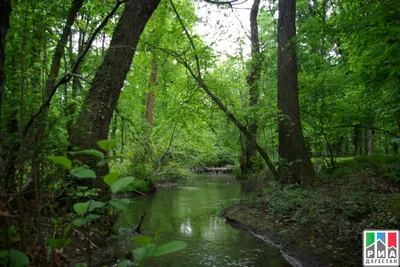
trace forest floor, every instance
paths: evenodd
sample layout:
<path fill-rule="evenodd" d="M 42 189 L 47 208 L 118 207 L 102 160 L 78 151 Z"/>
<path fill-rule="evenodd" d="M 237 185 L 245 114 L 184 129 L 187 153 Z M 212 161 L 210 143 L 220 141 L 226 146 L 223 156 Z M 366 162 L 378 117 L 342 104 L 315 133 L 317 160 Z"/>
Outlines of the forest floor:
<path fill-rule="evenodd" d="M 335 167 L 321 172 L 321 183 L 309 188 L 302 188 L 295 186 L 284 187 L 274 184 L 267 186 L 263 194 L 247 203 L 234 205 L 225 209 L 222 214 L 230 221 L 258 235 L 266 237 L 283 251 L 301 262 L 303 266 L 360 266 L 362 259 L 362 234 L 364 229 L 400 229 L 400 157 L 391 157 L 377 156 L 375 157 L 360 157 L 338 163 Z"/>

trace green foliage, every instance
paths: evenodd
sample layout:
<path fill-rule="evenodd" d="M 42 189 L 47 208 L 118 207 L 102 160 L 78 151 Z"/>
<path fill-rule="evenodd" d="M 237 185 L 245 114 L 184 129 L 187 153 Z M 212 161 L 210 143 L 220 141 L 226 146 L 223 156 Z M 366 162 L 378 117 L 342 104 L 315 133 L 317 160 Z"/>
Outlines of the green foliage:
<path fill-rule="evenodd" d="M 72 161 L 65 157 L 61 156 L 48 156 L 50 157 L 46 157 L 55 163 L 59 164 L 67 169 L 71 169 L 72 167 Z"/>
<path fill-rule="evenodd" d="M 87 224 L 92 221 L 102 218 L 102 216 L 96 213 L 102 212 L 106 208 L 118 211 L 126 210 L 130 203 L 130 199 L 113 199 L 108 202 L 96 201 L 98 200 L 90 199 L 84 202 L 78 202 L 73 205 L 73 209 L 77 216 L 68 226 L 61 239 L 53 238 L 47 239 L 46 242 L 52 249 L 64 248 L 72 242 L 67 236 L 72 226 L 80 227 Z M 119 173 L 110 173 L 104 176 L 104 181 L 110 188 L 113 193 L 117 193 L 124 190 L 135 180 L 134 177 L 125 177 L 118 179 Z M 69 195 L 76 199 L 88 198 L 97 196 L 97 189 L 90 188 L 85 186 L 77 186 L 74 190 L 70 191 Z M 80 166 L 79 164 L 70 170 L 70 174 L 75 178 L 96 179 L 96 173 L 90 168 Z M 99 151 L 91 150 L 82 150 L 80 151 L 74 152 L 76 156 L 81 154 L 94 156 L 98 158 L 102 161 L 107 160 L 107 157 Z M 113 139 L 109 142 L 105 140 L 98 142 L 99 146 L 106 151 L 112 149 L 116 143 Z M 73 166 L 65 165 L 65 157 L 52 157 L 48 159 L 54 160 L 58 163 L 61 162 L 64 167 L 69 168 Z M 54 219 L 55 228 L 57 228 L 58 221 Z M 99 155 L 100 152 L 102 156 Z"/>
<path fill-rule="evenodd" d="M 188 168 L 180 167 L 176 164 L 172 164 L 168 166 L 167 166 L 160 171 L 156 176 L 154 179 L 155 181 L 166 182 L 172 182 L 185 181 L 190 180 L 193 176 L 193 174 Z"/>
<path fill-rule="evenodd" d="M 105 151 L 107 152 L 111 151 L 118 142 L 118 140 L 102 140 L 97 142 L 97 145 Z"/>
<path fill-rule="evenodd" d="M 130 192 L 139 191 L 143 193 L 149 193 L 155 190 L 152 182 L 151 181 L 141 180 L 134 180 L 130 185 L 125 188 L 122 192 Z"/>
<path fill-rule="evenodd" d="M 84 215 L 85 213 L 93 211 L 96 209 L 104 207 L 105 203 L 96 201 L 94 200 L 89 200 L 86 202 L 78 203 L 74 204 L 73 208 L 76 213 L 80 215 Z"/>
<path fill-rule="evenodd" d="M 111 186 L 111 190 L 114 194 L 122 191 L 132 183 L 135 179 L 134 177 L 126 177 L 116 180 Z"/>
<path fill-rule="evenodd" d="M 128 199 L 114 199 L 108 202 L 112 207 L 113 207 L 118 210 L 127 210 L 129 203 L 130 205 L 130 200 Z"/>
<path fill-rule="evenodd" d="M 83 167 L 77 167 L 79 168 L 72 169 L 70 172 L 72 176 L 74 176 L 79 179 L 92 178 L 96 178 L 96 175 L 94 171 L 90 169 Z"/>
<path fill-rule="evenodd" d="M 397 194 L 397 195 L 390 199 L 388 203 L 387 202 L 387 207 L 389 211 L 392 215 L 397 221 L 400 221 L 400 194 Z"/>
<path fill-rule="evenodd" d="M 153 241 L 153 238 L 149 236 L 137 235 L 139 236 L 135 236 L 131 238 L 131 240 L 141 245 L 141 246 L 145 246 L 149 244 Z"/>
<path fill-rule="evenodd" d="M 104 159 L 105 157 L 103 153 L 97 150 L 91 149 L 86 149 L 88 150 L 84 150 L 73 152 L 69 152 L 69 154 L 74 155 L 89 155 L 94 156 L 99 158 Z"/>
<path fill-rule="evenodd" d="M 21 267 L 25 267 L 29 265 L 29 258 L 24 254 L 20 251 L 11 249 L 10 251 L 5 250 L 1 250 L 0 253 L 0 263 L 4 265 L 4 266 Z"/>
<path fill-rule="evenodd" d="M 186 248 L 187 244 L 185 242 L 181 241 L 172 241 L 158 247 L 155 252 L 154 256 L 159 256 L 172 253 L 183 249 Z"/>
<path fill-rule="evenodd" d="M 272 186 L 267 187 L 264 193 L 266 200 L 269 204 L 272 212 L 276 213 L 280 213 L 289 212 L 297 209 L 303 206 L 305 202 L 304 195 L 306 192 L 302 190 L 299 186 L 294 185 L 290 185 L 282 187 L 278 184 L 273 183 Z"/>
<path fill-rule="evenodd" d="M 344 220 L 355 220 L 368 216 L 377 225 L 384 227 L 395 226 L 399 221 L 398 195 L 388 189 L 400 183 L 399 157 L 378 155 L 399 152 L 400 92 L 400 29 L 398 21 L 399 0 L 372 1 L 362 0 L 322 1 L 298 0 L 297 5 L 297 47 L 300 108 L 306 144 L 315 158 L 315 165 L 320 169 L 323 182 L 331 185 L 329 190 L 313 192 L 293 186 L 279 186 L 274 183 L 267 189 L 265 198 L 274 214 L 285 212 L 294 214 L 293 218 L 284 219 L 304 223 L 313 221 L 313 216 L 323 223 L 336 219 L 332 214 Z M 237 164 L 247 141 L 211 101 L 177 61 L 176 55 L 182 55 L 192 67 L 196 56 L 206 83 L 234 115 L 247 126 L 254 121 L 258 122 L 258 143 L 269 152 L 274 163 L 278 161 L 278 133 L 277 122 L 280 117 L 276 102 L 277 73 L 276 22 L 277 0 L 261 7 L 259 18 L 259 32 L 262 55 L 258 105 L 250 108 L 247 76 L 251 66 L 243 36 L 238 36 L 239 51 L 221 56 L 213 44 L 208 45 L 195 31 L 200 22 L 196 15 L 196 7 L 191 1 L 175 0 L 176 5 L 184 23 L 193 36 L 197 51 L 188 50 L 188 41 L 169 3 L 160 5 L 141 36 L 134 60 L 112 117 L 109 136 L 113 139 L 97 141 L 97 148 L 68 152 L 74 157 L 88 156 L 97 160 L 97 167 L 109 164 L 114 171 L 104 176 L 104 182 L 113 194 L 135 190 L 148 193 L 153 187 L 153 181 L 162 182 L 187 181 L 191 176 L 190 168 L 197 166 L 219 166 Z M 45 116 L 38 116 L 25 141 L 23 164 L 24 174 L 23 181 L 31 177 L 39 178 L 44 191 L 41 196 L 54 196 L 67 187 L 66 197 L 75 203 L 72 218 L 74 226 L 87 225 L 109 213 L 125 210 L 129 204 L 128 199 L 115 199 L 105 202 L 99 202 L 100 189 L 77 185 L 97 178 L 95 170 L 65 156 L 46 156 L 51 155 L 64 155 L 68 145 L 68 135 L 79 111 L 86 108 L 85 99 L 90 84 L 76 77 L 54 93 L 50 108 L 44 110 Z M 19 122 L 27 123 L 42 105 L 55 45 L 58 43 L 68 8 L 71 1 L 36 1 L 28 6 L 22 1 L 14 1 L 10 27 L 7 37 L 6 62 L 4 67 L 6 83 L 1 109 L 1 128 L 4 133 L 2 148 L 19 147 Z M 71 67 L 90 35 L 115 1 L 86 1 L 72 27 L 71 41 L 66 45 L 59 75 L 71 71 Z M 93 46 L 76 74 L 90 81 L 104 57 L 105 47 Z M 151 91 L 155 94 L 153 124 L 150 128 L 146 118 L 146 96 Z M 23 257 L 19 251 L 11 250 L 12 255 L 5 251 L 0 252 L 2 264 L 26 264 L 14 260 Z M 142 259 L 156 255 L 159 248 L 143 241 L 143 247 L 135 253 Z M 258 174 L 245 181 L 258 194 L 264 177 L 269 181 L 269 175 Z M 63 248 L 69 244 L 67 233 L 60 238 L 47 238 L 47 244 L 54 248 Z M 110 40 L 121 12 L 102 30 L 103 40 Z M 8 236 L 11 242 L 17 241 L 18 234 L 14 225 L 0 231 L 2 239 Z M 388 203 L 383 214 L 378 212 L 372 197 L 377 197 L 379 203 Z M 373 141 L 369 135 L 373 135 L 375 156 L 368 156 L 368 141 Z M 15 168 L 9 175 L 16 187 L 20 186 L 15 177 L 19 175 Z M 40 137 L 34 127 L 45 124 L 46 132 Z M 155 68 L 157 81 L 148 83 Z M 14 152 L 5 154 L 7 160 L 18 154 Z M 255 164 L 263 169 L 263 163 L 256 157 Z M 46 158 L 55 164 L 43 164 Z M 25 50 L 20 49 L 25 37 Z M 32 159 L 38 160 L 39 170 Z M 369 177 L 371 170 L 375 176 Z"/>
<path fill-rule="evenodd" d="M 153 176 L 153 173 L 152 166 L 151 166 L 147 164 L 139 165 L 131 165 L 128 170 L 129 175 L 133 176 L 140 180 L 151 180 Z"/>
<path fill-rule="evenodd" d="M 131 238 L 131 240 L 141 245 L 141 247 L 137 248 L 132 251 L 132 254 L 135 260 L 141 267 L 147 259 L 173 253 L 179 251 L 183 249 L 187 246 L 186 242 L 180 241 L 172 241 L 164 244 L 157 247 L 155 243 L 153 243 L 153 238 L 149 236 L 135 236 Z"/>
<path fill-rule="evenodd" d="M 89 222 L 93 220 L 96 220 L 101 218 L 101 216 L 100 215 L 92 214 L 88 214 L 87 216 L 79 218 L 73 220 L 72 223 L 75 226 L 80 226 L 85 225 Z"/>
<path fill-rule="evenodd" d="M 67 247 L 72 241 L 71 237 L 66 239 L 46 239 L 45 242 L 48 245 L 52 248 L 55 249 L 59 249 Z"/>
<path fill-rule="evenodd" d="M 104 178 L 103 178 L 105 183 L 110 186 L 118 179 L 119 175 L 119 173 L 115 172 L 114 173 L 110 173 L 104 176 Z"/>

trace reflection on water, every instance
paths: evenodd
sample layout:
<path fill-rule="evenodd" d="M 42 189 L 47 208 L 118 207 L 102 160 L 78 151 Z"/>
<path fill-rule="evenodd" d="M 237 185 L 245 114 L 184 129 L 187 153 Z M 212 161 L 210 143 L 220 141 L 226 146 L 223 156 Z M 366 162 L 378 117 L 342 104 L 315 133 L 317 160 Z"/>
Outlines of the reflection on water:
<path fill-rule="evenodd" d="M 142 213 L 147 212 L 142 227 L 144 233 L 150 235 L 156 231 L 161 231 L 160 244 L 174 240 L 182 240 L 187 242 L 188 246 L 185 250 L 166 256 L 159 260 L 158 266 L 188 267 L 207 266 L 223 267 L 228 266 L 254 267 L 259 266 L 289 266 L 274 248 L 272 248 L 261 240 L 254 237 L 246 232 L 234 229 L 218 215 L 223 206 L 227 206 L 239 200 L 241 193 L 241 185 L 233 183 L 232 175 L 209 175 L 205 176 L 199 176 L 191 187 L 175 187 L 162 189 L 155 194 L 134 198 L 131 209 L 124 214 L 125 220 L 134 224 L 138 222 Z"/>

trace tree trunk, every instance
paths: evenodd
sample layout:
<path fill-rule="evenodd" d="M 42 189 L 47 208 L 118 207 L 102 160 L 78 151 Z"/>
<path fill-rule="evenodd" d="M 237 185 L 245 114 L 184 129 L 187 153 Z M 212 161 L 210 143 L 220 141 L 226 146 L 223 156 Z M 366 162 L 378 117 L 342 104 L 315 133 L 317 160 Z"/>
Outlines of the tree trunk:
<path fill-rule="evenodd" d="M 145 137 L 144 143 L 145 155 L 143 155 L 143 159 L 145 163 L 150 163 L 152 156 L 151 134 L 153 126 L 154 108 L 155 95 L 154 88 L 157 82 L 157 74 L 158 72 L 157 59 L 155 54 L 153 54 L 152 65 L 152 69 L 149 81 L 148 87 L 148 91 L 146 99 L 146 115 L 145 113 L 147 123 L 147 127 L 145 130 Z"/>
<path fill-rule="evenodd" d="M 248 124 L 248 129 L 249 133 L 252 137 L 252 139 L 247 139 L 245 151 L 245 156 L 241 168 L 244 174 L 248 173 L 254 170 L 254 159 L 257 155 L 257 136 L 258 126 L 257 121 L 254 110 L 255 106 L 258 104 L 259 94 L 258 83 L 260 78 L 261 66 L 261 58 L 259 42 L 258 31 L 258 24 L 257 20 L 259 9 L 260 0 L 254 0 L 250 14 L 251 42 L 251 71 L 247 78 L 247 82 L 250 88 L 249 91 L 250 99 L 249 103 L 250 109 L 250 116 Z"/>
<path fill-rule="evenodd" d="M 312 184 L 317 180 L 317 176 L 310 159 L 310 155 L 305 146 L 300 117 L 298 93 L 297 63 L 295 42 L 296 30 L 295 22 L 296 16 L 296 0 L 279 0 L 278 41 L 278 108 L 281 112 L 278 125 L 279 129 L 279 156 L 283 161 L 279 169 L 279 173 L 280 181 L 285 184 L 294 183 Z"/>
<path fill-rule="evenodd" d="M 11 11 L 11 0 L 0 0 L 0 178 L 5 172 L 5 158 L 6 156 L 4 152 L 4 138 L 2 128 L 3 130 L 2 109 L 3 98 L 5 91 L 5 70 L 4 72 L 6 41 L 6 35 L 8 31 L 9 27 L 9 22 Z M 4 188 L 7 188 L 5 182 L 2 178 L 0 183 L 3 183 Z M 8 179 L 8 176 L 3 178 Z"/>
<path fill-rule="evenodd" d="M 372 120 L 370 123 L 370 128 L 368 130 L 368 155 L 373 155 L 374 153 L 374 125 Z"/>
<path fill-rule="evenodd" d="M 9 119 L 6 123 L 5 131 L 8 140 L 5 140 L 4 145 L 4 151 L 12 151 L 12 153 L 5 153 L 3 159 L 2 168 L 3 172 L 0 173 L 1 181 L 3 183 L 3 187 L 8 195 L 16 191 L 16 185 L 18 157 L 18 152 L 17 148 L 19 147 L 18 139 L 18 121 L 17 116 L 18 114 L 16 110 L 13 110 Z"/>
<path fill-rule="evenodd" d="M 399 143 L 396 139 L 392 144 L 393 153 L 397 155 L 399 154 Z M 400 120 L 397 124 L 398 130 L 400 134 Z"/>
<path fill-rule="evenodd" d="M 45 89 L 43 96 L 42 103 L 45 103 L 48 98 L 50 97 L 55 86 L 56 80 L 60 70 L 62 60 L 68 40 L 71 34 L 73 24 L 77 16 L 79 11 L 83 4 L 83 0 L 73 0 L 61 36 L 55 48 L 49 75 L 48 73 Z M 46 107 L 36 121 L 36 125 L 32 129 L 34 144 L 34 149 L 33 149 L 31 170 L 36 189 L 41 186 L 40 176 L 40 162 L 43 157 L 43 150 L 46 139 L 47 141 L 46 123 L 48 106 L 44 106 Z M 37 202 L 39 202 L 40 198 L 41 197 L 37 196 Z M 24 139 L 24 136 L 20 137 Z"/>
<path fill-rule="evenodd" d="M 148 88 L 149 90 L 147 94 L 146 105 L 146 120 L 148 124 L 149 129 L 150 133 L 153 126 L 153 122 L 154 104 L 155 99 L 154 90 L 154 86 L 156 85 L 157 81 L 157 77 L 158 69 L 156 56 L 154 54 L 152 61 L 152 71 L 150 77 L 149 84 Z"/>
<path fill-rule="evenodd" d="M 355 156 L 359 156 L 361 153 L 361 136 L 360 127 L 356 126 L 354 126 L 354 133 L 353 137 L 354 149 L 354 154 Z"/>
<path fill-rule="evenodd" d="M 147 22 L 152 14 L 159 4 L 159 0 L 130 0 L 125 3 L 125 7 L 116 27 L 111 41 L 110 46 L 105 54 L 104 59 L 94 78 L 85 100 L 85 106 L 71 130 L 69 137 L 71 148 L 89 149 L 87 148 L 98 149 L 97 142 L 108 138 L 111 117 L 116 105 L 127 74 L 130 68 L 139 38 Z M 96 168 L 96 162 L 94 158 L 87 156 L 80 159 L 97 171 L 98 178 L 100 178 L 108 172 L 108 166 Z M 101 178 L 96 180 L 94 184 L 88 183 L 104 190 L 105 186 Z"/>
<path fill-rule="evenodd" d="M 368 128 L 364 128 L 364 148 L 363 155 L 368 155 L 368 145 L 369 147 L 368 140 Z"/>
<path fill-rule="evenodd" d="M 205 82 L 201 75 L 200 62 L 199 58 L 195 52 L 196 70 L 197 74 L 186 60 L 180 57 L 176 57 L 179 63 L 181 63 L 195 80 L 198 84 L 206 93 L 212 100 L 224 113 L 231 122 L 235 124 L 242 134 L 249 140 L 253 138 L 246 127 L 235 117 L 221 101 L 210 89 Z M 256 144 L 257 150 L 266 163 L 274 178 L 278 180 L 278 173 L 275 167 L 271 161 L 266 151 L 257 143 Z M 196 52 L 196 47 L 193 40 L 183 22 L 172 1 L 173 0 L 169 0 L 179 21 L 188 39 L 193 50 Z"/>
<path fill-rule="evenodd" d="M 9 0 L 0 0 L 0 107 L 1 107 L 4 94 L 5 90 L 5 76 L 4 67 L 5 59 L 6 39 L 6 35 L 8 31 L 9 27 L 9 22 L 11 11 L 11 1 Z M 1 121 L 1 108 L 0 110 L 0 123 Z"/>

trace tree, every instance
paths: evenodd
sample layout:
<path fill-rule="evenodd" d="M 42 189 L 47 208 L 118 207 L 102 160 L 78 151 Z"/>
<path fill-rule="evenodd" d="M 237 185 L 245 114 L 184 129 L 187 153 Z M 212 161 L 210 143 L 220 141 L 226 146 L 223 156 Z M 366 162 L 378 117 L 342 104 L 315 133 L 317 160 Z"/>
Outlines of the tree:
<path fill-rule="evenodd" d="M 159 4 L 159 0 L 132 0 L 126 2 L 124 10 L 115 30 L 109 47 L 104 57 L 103 61 L 94 78 L 85 101 L 85 105 L 69 134 L 69 140 L 72 148 L 89 149 L 98 149 L 96 142 L 108 138 L 110 121 L 115 108 L 127 74 L 130 68 L 140 36 L 147 22 Z M 95 167 L 93 158 L 85 157 L 81 159 L 91 167 Z M 106 165 L 98 170 L 99 176 L 101 177 L 108 172 L 108 166 Z M 105 188 L 101 179 L 95 184 L 99 188 Z"/>
<path fill-rule="evenodd" d="M 250 109 L 250 118 L 248 122 L 248 129 L 249 133 L 252 137 L 252 139 L 247 139 L 245 153 L 244 157 L 244 161 L 241 168 L 243 173 L 246 173 L 254 169 L 254 160 L 257 155 L 257 137 L 258 125 L 256 117 L 254 115 L 254 110 L 258 104 L 259 98 L 259 83 L 261 68 L 261 58 L 259 37 L 258 30 L 258 24 L 257 19 L 259 11 L 260 0 L 254 0 L 251 10 L 250 15 L 250 26 L 251 34 L 250 38 L 251 44 L 251 70 L 247 78 L 247 81 L 250 88 L 249 91 L 250 99 L 249 103 Z"/>
<path fill-rule="evenodd" d="M 279 168 L 279 179 L 283 184 L 294 183 L 313 184 L 317 179 L 317 175 L 311 162 L 309 152 L 306 148 L 301 126 L 298 92 L 298 77 L 295 39 L 296 35 L 296 0 L 281 0 L 278 7 L 279 11 L 278 30 L 278 108 L 280 112 L 278 125 L 279 129 L 279 155 L 282 161 Z"/>
<path fill-rule="evenodd" d="M 3 123 L 2 112 L 2 108 L 3 98 L 5 90 L 5 59 L 6 41 L 6 37 L 9 27 L 9 23 L 11 11 L 11 2 L 8 0 L 1 0 L 0 3 L 0 172 L 3 173 L 4 171 L 3 167 L 4 159 L 3 134 L 2 127 Z"/>

